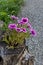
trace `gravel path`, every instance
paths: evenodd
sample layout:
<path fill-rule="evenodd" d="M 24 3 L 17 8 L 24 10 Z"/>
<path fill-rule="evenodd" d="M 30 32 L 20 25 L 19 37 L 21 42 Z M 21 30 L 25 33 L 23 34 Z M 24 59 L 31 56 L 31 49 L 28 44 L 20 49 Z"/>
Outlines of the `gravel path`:
<path fill-rule="evenodd" d="M 29 47 L 29 49 L 33 54 L 35 56 L 36 60 L 34 64 L 35 65 L 43 65 L 43 0 L 25 0 L 25 4 L 22 8 L 22 10 L 19 16 L 22 17 L 26 17 L 24 16 L 28 17 L 31 22 L 33 27 L 37 32 L 37 36 L 34 38 L 35 37 L 32 38 L 31 36 L 31 38 L 27 40 L 27 43 Z"/>

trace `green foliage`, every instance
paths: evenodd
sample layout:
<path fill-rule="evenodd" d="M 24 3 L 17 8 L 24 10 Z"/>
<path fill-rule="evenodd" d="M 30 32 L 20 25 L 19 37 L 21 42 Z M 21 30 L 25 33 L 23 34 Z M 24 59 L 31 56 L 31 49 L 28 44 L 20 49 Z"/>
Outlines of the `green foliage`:
<path fill-rule="evenodd" d="M 19 13 L 21 6 L 23 2 L 23 0 L 0 0 L 0 20 L 3 20 L 5 22 L 10 19 L 8 17 L 9 17 L 8 15 L 14 14 L 13 15 L 17 15 Z M 5 18 L 7 18 L 5 19 Z M 8 19 L 6 20 L 6 19 Z"/>
<path fill-rule="evenodd" d="M 6 41 L 7 43 L 12 45 L 12 46 L 17 43 L 22 44 L 24 41 L 24 39 L 30 37 L 30 36 L 29 32 L 25 33 L 21 32 L 16 32 L 18 31 L 13 30 L 9 32 L 9 31 L 8 29 L 4 35 L 3 41 Z M 8 33 L 7 34 L 7 32 L 8 32 Z"/>

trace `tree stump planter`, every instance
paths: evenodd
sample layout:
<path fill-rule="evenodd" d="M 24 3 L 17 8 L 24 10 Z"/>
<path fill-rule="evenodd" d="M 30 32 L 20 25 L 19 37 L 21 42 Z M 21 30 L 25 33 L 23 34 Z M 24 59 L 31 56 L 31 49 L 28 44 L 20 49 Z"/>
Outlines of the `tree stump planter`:
<path fill-rule="evenodd" d="M 24 44 L 17 47 L 18 48 L 12 49 L 5 49 L 4 45 L 1 45 L 3 43 L 0 43 L 0 61 L 0 65 L 34 65 L 34 56 L 31 55 L 26 48 L 26 46 Z"/>

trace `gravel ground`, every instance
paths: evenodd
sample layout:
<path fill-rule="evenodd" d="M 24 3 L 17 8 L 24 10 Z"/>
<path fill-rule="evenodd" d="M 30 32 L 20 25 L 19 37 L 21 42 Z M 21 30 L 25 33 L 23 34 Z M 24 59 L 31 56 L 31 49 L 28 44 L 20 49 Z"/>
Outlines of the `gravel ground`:
<path fill-rule="evenodd" d="M 43 0 L 25 0 L 25 3 L 21 10 L 21 12 L 19 16 L 20 17 L 28 17 L 31 22 L 33 27 L 37 32 L 37 36 L 35 37 L 36 38 L 32 37 L 29 39 L 27 39 L 27 43 L 28 47 L 31 52 L 35 57 L 35 61 L 34 65 L 43 65 Z"/>

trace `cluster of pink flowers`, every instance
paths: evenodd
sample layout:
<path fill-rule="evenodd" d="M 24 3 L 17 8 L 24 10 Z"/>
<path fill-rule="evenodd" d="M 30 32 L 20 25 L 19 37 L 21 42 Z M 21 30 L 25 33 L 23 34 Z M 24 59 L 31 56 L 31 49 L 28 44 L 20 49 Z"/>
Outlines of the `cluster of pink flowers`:
<path fill-rule="evenodd" d="M 18 20 L 19 18 L 13 15 L 12 14 L 11 19 L 16 20 L 19 22 L 16 24 L 14 23 L 8 25 L 8 28 L 12 30 L 14 30 L 14 29 L 18 32 L 22 32 L 26 33 L 27 31 L 25 27 L 24 29 L 21 25 L 20 29 L 17 24 L 24 25 L 27 25 L 27 29 L 28 28 L 30 33 L 32 36 L 36 36 L 37 33 L 36 32 L 32 27 L 30 23 L 28 18 L 26 16 L 24 19 L 24 17 L 20 20 Z"/>

